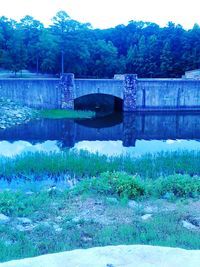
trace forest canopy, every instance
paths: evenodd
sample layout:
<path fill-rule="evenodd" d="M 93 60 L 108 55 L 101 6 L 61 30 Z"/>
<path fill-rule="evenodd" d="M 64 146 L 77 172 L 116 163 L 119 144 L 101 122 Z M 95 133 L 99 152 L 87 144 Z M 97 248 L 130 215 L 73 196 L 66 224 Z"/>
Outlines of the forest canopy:
<path fill-rule="evenodd" d="M 200 27 L 196 23 L 193 28 L 189 30 L 185 30 L 180 24 L 176 25 L 170 21 L 166 27 L 161 27 L 155 23 L 139 21 L 131 21 L 126 25 L 119 25 L 114 28 L 104 29 L 93 29 L 89 23 L 81 23 L 73 19 L 64 11 L 59 11 L 52 20 L 52 25 L 46 27 L 39 21 L 30 16 L 26 16 L 17 22 L 4 16 L 0 17 L 0 68 L 17 72 L 23 69 L 38 73 L 46 73 L 58 75 L 63 72 L 70 72 L 74 73 L 76 77 L 81 77 L 112 78 L 115 73 L 137 73 L 139 77 L 181 77 L 185 71 L 200 68 Z"/>

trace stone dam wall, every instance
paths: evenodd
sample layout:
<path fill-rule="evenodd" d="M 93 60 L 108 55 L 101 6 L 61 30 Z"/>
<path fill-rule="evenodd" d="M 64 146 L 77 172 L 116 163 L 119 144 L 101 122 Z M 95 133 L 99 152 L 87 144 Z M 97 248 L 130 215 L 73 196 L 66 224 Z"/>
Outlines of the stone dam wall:
<path fill-rule="evenodd" d="M 11 99 L 28 106 L 36 108 L 54 108 L 73 109 L 75 99 L 92 94 L 109 95 L 117 97 L 123 100 L 123 111 L 132 111 L 130 112 L 145 110 L 200 110 L 200 80 L 182 79 L 137 79 L 137 75 L 133 74 L 123 75 L 124 79 L 74 79 L 73 74 L 66 74 L 60 79 L 0 79 L 0 97 L 3 97 Z"/>

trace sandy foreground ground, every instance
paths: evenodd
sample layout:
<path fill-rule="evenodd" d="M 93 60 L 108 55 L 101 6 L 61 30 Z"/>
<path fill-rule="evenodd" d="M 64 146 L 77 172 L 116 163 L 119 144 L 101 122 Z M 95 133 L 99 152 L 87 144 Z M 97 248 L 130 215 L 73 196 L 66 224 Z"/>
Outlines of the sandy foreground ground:
<path fill-rule="evenodd" d="M 95 248 L 87 249 L 76 250 L 53 254 L 49 254 L 33 258 L 29 258 L 21 260 L 12 261 L 0 264 L 0 267 L 125 267 L 123 266 L 130 267 L 200 267 L 200 250 L 187 250 L 176 248 L 161 247 L 155 246 L 131 245 L 128 246 L 124 245 L 119 246 L 115 246 L 99 247 Z"/>

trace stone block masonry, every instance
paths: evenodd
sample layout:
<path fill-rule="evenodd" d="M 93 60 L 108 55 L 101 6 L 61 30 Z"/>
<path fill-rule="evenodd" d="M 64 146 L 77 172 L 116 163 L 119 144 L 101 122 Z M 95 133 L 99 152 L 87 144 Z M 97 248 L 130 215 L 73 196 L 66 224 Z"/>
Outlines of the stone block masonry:
<path fill-rule="evenodd" d="M 136 107 L 137 103 L 136 102 L 137 84 L 137 75 L 135 74 L 126 74 L 128 75 L 124 75 L 124 79 L 123 94 L 123 101 L 124 99 L 123 105 L 123 109 L 125 112 L 136 111 Z"/>
<path fill-rule="evenodd" d="M 61 76 L 61 80 L 59 85 L 61 94 L 61 109 L 72 110 L 74 109 L 74 97 L 75 89 L 74 78 L 74 74 L 69 74 Z"/>

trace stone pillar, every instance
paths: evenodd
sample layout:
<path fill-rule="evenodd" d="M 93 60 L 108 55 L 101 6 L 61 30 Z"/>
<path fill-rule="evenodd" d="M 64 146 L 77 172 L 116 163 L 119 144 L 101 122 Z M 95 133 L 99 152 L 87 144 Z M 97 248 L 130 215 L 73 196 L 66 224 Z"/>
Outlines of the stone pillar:
<path fill-rule="evenodd" d="M 123 100 L 124 98 L 123 111 L 128 112 L 135 111 L 136 109 L 136 102 L 137 84 L 137 74 L 125 74 L 124 77 Z"/>
<path fill-rule="evenodd" d="M 59 84 L 61 91 L 61 109 L 72 110 L 74 109 L 74 93 L 75 87 L 74 78 L 74 74 L 70 73 L 66 73 L 61 76 L 61 79 Z"/>

